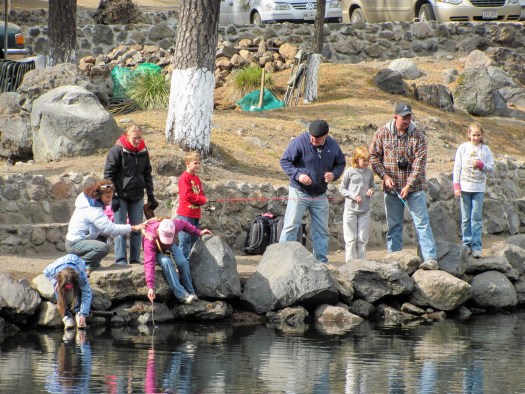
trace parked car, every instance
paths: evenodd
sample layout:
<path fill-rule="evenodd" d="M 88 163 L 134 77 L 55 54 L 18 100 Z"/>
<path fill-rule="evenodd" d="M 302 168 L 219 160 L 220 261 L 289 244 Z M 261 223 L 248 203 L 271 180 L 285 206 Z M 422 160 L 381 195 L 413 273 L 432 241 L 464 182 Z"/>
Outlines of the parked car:
<path fill-rule="evenodd" d="M 254 24 L 284 22 L 313 22 L 316 15 L 317 5 L 316 0 L 283 0 L 279 1 L 267 0 L 221 0 L 220 17 L 219 22 L 221 25 L 234 24 Z M 342 12 L 340 0 L 326 0 L 325 22 L 334 22 L 338 23 L 342 21 Z"/>
<path fill-rule="evenodd" d="M 15 55 L 26 55 L 30 52 L 25 48 L 25 40 L 23 35 L 19 26 L 8 22 L 8 50 L 7 52 L 8 58 Z M 5 58 L 4 53 L 4 45 L 5 23 L 4 21 L 0 21 L 0 58 Z"/>
<path fill-rule="evenodd" d="M 519 21 L 521 11 L 520 0 L 342 0 L 343 20 L 351 23 L 364 22 L 407 21 L 421 20 L 419 21 L 435 20 L 443 22 L 478 21 Z"/>
<path fill-rule="evenodd" d="M 522 0 L 520 1 L 521 5 L 521 15 L 520 20 L 525 20 L 525 0 Z"/>

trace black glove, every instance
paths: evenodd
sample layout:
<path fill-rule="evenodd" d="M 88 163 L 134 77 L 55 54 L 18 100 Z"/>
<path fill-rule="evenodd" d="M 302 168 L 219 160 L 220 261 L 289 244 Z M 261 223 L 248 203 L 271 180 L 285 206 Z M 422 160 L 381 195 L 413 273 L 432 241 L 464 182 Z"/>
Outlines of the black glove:
<path fill-rule="evenodd" d="M 111 206 L 111 208 L 113 212 L 117 212 L 120 208 L 120 201 L 118 197 L 114 196 L 112 199 Z"/>
<path fill-rule="evenodd" d="M 152 194 L 150 195 L 148 195 L 148 204 L 150 208 L 150 209 L 155 210 L 158 206 L 159 204 L 155 198 L 156 197 Z"/>

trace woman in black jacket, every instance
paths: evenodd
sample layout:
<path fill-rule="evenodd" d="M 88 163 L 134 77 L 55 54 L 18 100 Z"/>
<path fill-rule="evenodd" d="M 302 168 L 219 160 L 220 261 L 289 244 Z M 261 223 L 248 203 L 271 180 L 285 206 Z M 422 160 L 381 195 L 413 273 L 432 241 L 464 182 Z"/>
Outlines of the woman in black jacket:
<path fill-rule="evenodd" d="M 114 213 L 114 219 L 116 224 L 125 224 L 129 218 L 129 224 L 134 225 L 143 223 L 144 189 L 146 189 L 149 207 L 154 210 L 159 203 L 155 200 L 151 165 L 148 151 L 142 136 L 143 132 L 140 126 L 133 124 L 128 127 L 123 135 L 116 141 L 115 146 L 110 149 L 105 165 L 104 178 L 111 180 L 115 186 L 116 191 L 111 203 L 111 207 Z M 130 236 L 130 250 L 129 261 L 127 257 L 126 236 L 118 236 L 115 241 L 115 259 L 117 264 L 140 263 L 141 233 L 137 231 L 133 231 Z"/>

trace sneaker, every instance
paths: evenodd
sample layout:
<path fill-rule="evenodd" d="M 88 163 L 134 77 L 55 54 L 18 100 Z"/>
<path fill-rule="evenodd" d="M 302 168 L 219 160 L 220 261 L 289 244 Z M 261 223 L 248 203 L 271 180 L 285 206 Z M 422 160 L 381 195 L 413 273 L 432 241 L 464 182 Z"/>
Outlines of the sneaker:
<path fill-rule="evenodd" d="M 197 300 L 197 299 L 196 295 L 192 294 L 190 294 L 183 298 L 183 302 L 186 304 L 191 304 L 192 302 Z"/>
<path fill-rule="evenodd" d="M 65 329 L 68 330 L 74 329 L 76 326 L 75 320 L 74 320 L 72 316 L 65 316 L 62 320 L 64 324 Z"/>
<path fill-rule="evenodd" d="M 477 259 L 481 258 L 482 256 L 482 251 L 480 250 L 476 250 L 472 251 L 472 256 Z"/>
<path fill-rule="evenodd" d="M 439 269 L 437 260 L 435 259 L 429 259 L 420 264 L 419 268 L 425 270 L 435 270 Z"/>
<path fill-rule="evenodd" d="M 81 324 L 79 323 L 79 319 L 81 315 L 80 314 L 76 314 L 75 318 L 76 324 L 78 329 L 84 329 L 86 328 L 86 324 L 85 323 Z"/>

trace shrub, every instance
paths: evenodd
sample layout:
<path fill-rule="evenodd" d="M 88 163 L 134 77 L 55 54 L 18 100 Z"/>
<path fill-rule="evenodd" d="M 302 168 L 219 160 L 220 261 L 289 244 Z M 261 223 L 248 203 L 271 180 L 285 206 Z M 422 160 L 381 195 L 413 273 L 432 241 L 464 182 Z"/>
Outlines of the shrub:
<path fill-rule="evenodd" d="M 168 107 L 170 91 L 170 85 L 162 73 L 145 72 L 143 73 L 138 73 L 130 82 L 127 92 L 128 97 L 137 103 L 138 106 L 142 109 L 164 109 Z"/>
<path fill-rule="evenodd" d="M 243 67 L 245 68 L 233 70 L 230 75 L 232 99 L 236 100 L 241 98 L 252 91 L 260 88 L 262 72 L 262 68 L 256 67 Z M 265 88 L 271 90 L 273 87 L 270 73 L 265 73 Z"/>

